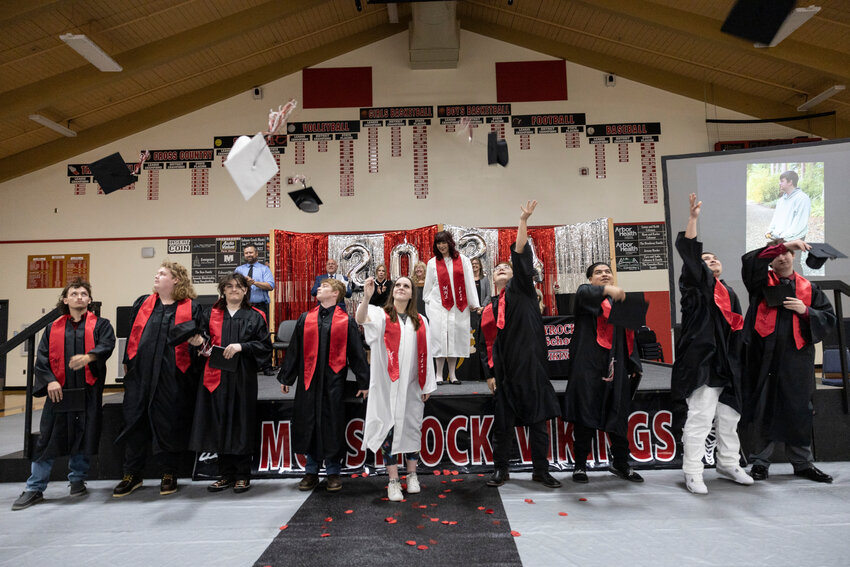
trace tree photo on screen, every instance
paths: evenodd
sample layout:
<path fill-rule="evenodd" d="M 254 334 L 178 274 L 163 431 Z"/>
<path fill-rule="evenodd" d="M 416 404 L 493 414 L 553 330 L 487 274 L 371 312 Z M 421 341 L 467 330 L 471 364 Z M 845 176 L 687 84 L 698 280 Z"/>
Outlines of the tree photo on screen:
<path fill-rule="evenodd" d="M 824 162 L 804 162 L 799 163 L 752 163 L 747 165 L 747 213 L 746 217 L 747 233 L 746 249 L 750 250 L 764 246 L 775 237 L 790 240 L 799 238 L 812 242 L 824 242 Z"/>

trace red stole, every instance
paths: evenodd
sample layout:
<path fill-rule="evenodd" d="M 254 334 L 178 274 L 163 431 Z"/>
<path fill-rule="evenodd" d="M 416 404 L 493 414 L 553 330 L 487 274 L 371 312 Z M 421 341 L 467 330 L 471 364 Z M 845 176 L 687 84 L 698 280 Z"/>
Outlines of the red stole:
<path fill-rule="evenodd" d="M 720 310 L 723 316 L 733 331 L 739 331 L 743 328 L 744 320 L 742 315 L 732 311 L 731 304 L 731 298 L 728 290 L 724 284 L 715 276 L 714 297 L 715 303 Z"/>
<path fill-rule="evenodd" d="M 128 360 L 135 358 L 142 333 L 147 323 L 159 296 L 155 293 L 149 296 L 142 304 L 136 316 L 127 345 Z M 185 342 L 178 345 L 174 348 L 177 367 L 185 374 L 190 365 L 189 345 Z M 192 317 L 192 300 L 187 298 L 177 303 L 174 325 L 189 321 Z"/>
<path fill-rule="evenodd" d="M 268 324 L 265 312 L 257 308 L 252 306 L 252 309 L 258 313 L 262 316 L 264 321 L 266 321 Z"/>
<path fill-rule="evenodd" d="M 608 323 L 608 320 L 612 306 L 609 299 L 606 298 L 601 302 L 602 314 L 597 317 L 597 343 L 602 347 L 608 350 L 612 349 L 613 341 L 614 326 Z M 634 331 L 630 329 L 626 329 L 626 339 L 629 356 L 632 355 L 634 348 Z"/>
<path fill-rule="evenodd" d="M 66 324 L 71 315 L 64 315 L 53 321 L 50 331 L 49 359 L 50 367 L 59 384 L 64 387 L 66 375 L 65 350 L 65 336 Z M 84 340 L 84 346 L 86 354 L 95 348 L 94 331 L 97 319 L 96 315 L 88 311 L 85 315 Z M 90 367 L 86 364 L 85 369 L 86 383 L 93 386 L 97 379 L 91 371 Z"/>
<path fill-rule="evenodd" d="M 462 259 L 459 254 L 458 257 L 453 259 L 453 268 L 452 273 L 454 285 L 454 290 L 451 287 L 451 283 L 444 259 L 442 257 L 436 258 L 436 267 L 439 290 L 442 304 L 445 309 L 450 310 L 455 304 L 460 312 L 464 311 L 467 307 L 467 301 Z M 454 291 L 454 297 L 451 292 Z"/>
<path fill-rule="evenodd" d="M 492 353 L 493 346 L 499 329 L 503 329 L 505 325 L 505 290 L 503 289 L 500 293 L 498 301 L 498 315 L 494 318 L 493 311 L 493 306 L 491 302 L 483 309 L 481 321 L 483 336 L 487 352 L 488 366 L 493 369 L 494 363 Z"/>
<path fill-rule="evenodd" d="M 764 298 L 758 305 L 754 328 L 762 338 L 774 333 L 778 307 L 768 307 Z M 796 281 L 795 296 L 803 302 L 808 308 L 811 304 L 812 294 L 811 283 L 805 278 L 793 272 L 790 279 Z M 795 344 L 798 350 L 804 347 L 806 343 L 800 328 L 799 315 L 792 312 L 793 316 L 792 321 Z M 775 286 L 780 284 L 780 278 L 772 269 L 768 274 L 768 286 Z"/>
<path fill-rule="evenodd" d="M 333 311 L 330 333 L 329 355 L 328 364 L 336 374 L 345 366 L 346 361 L 349 318 L 347 313 L 342 309 L 333 306 Z M 320 306 L 316 306 L 306 314 L 303 336 L 304 384 L 305 391 L 309 389 L 315 370 L 317 362 L 319 341 L 319 332 L 318 317 Z"/>
<path fill-rule="evenodd" d="M 224 317 L 224 310 L 220 308 L 214 307 L 211 310 L 209 326 L 210 340 L 210 344 L 216 346 L 221 346 L 223 321 Z M 214 368 L 207 362 L 203 378 L 203 384 L 211 394 L 220 384 L 221 378 L 221 369 Z"/>
<path fill-rule="evenodd" d="M 391 381 L 396 382 L 400 376 L 399 363 L 399 355 L 401 332 L 400 321 L 392 322 L 389 314 L 387 312 L 386 317 L 384 339 L 388 362 L 387 368 Z M 427 352 L 427 336 L 425 330 L 425 325 L 420 314 L 419 316 L 419 329 L 416 331 L 418 380 L 420 388 L 424 388 L 427 375 L 427 365 L 428 361 Z"/>

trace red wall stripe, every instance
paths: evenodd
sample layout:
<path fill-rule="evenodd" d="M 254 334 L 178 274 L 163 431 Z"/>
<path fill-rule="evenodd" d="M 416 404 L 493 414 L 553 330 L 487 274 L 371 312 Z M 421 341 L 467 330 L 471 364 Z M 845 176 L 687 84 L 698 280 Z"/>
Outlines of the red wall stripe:
<path fill-rule="evenodd" d="M 302 70 L 302 108 L 372 107 L 372 67 L 344 67 L 342 68 L 307 68 Z"/>
<path fill-rule="evenodd" d="M 566 64 L 564 60 L 549 60 L 543 61 L 497 62 L 496 66 L 497 102 L 514 102 L 567 100 Z"/>

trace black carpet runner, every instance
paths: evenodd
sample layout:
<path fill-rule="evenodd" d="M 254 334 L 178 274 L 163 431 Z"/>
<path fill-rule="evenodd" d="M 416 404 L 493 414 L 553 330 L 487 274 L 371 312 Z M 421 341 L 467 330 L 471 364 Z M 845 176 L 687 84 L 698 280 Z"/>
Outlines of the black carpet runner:
<path fill-rule="evenodd" d="M 323 483 L 313 492 L 256 562 L 255 566 L 298 567 L 345 565 L 378 566 L 387 565 L 405 565 L 522 566 L 497 488 L 485 487 L 486 478 L 475 475 L 424 475 L 420 476 L 423 491 L 417 495 L 405 495 L 405 502 L 395 503 L 386 500 L 386 476 L 344 479 L 342 492 L 327 493 Z"/>

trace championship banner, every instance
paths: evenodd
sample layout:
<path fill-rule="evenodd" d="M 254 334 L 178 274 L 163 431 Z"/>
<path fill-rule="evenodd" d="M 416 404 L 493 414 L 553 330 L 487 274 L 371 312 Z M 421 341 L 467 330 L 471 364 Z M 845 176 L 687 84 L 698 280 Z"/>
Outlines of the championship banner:
<path fill-rule="evenodd" d="M 450 467 L 461 472 L 491 472 L 493 465 L 493 451 L 494 399 L 489 393 L 476 396 L 434 396 L 425 404 L 420 461 L 422 466 L 434 468 Z M 649 392 L 637 394 L 629 419 L 628 432 L 632 459 L 642 468 L 679 468 L 681 464 L 681 450 L 676 441 L 680 436 L 674 431 L 669 392 Z M 291 425 L 293 400 L 270 401 L 257 405 L 257 447 L 252 464 L 252 478 L 296 477 L 303 474 L 307 458 L 292 451 L 293 434 Z M 361 448 L 366 405 L 353 400 L 346 403 L 345 452 L 342 474 L 350 474 L 364 470 L 382 472 L 385 466 L 381 455 Z M 575 462 L 573 450 L 573 426 L 558 418 L 548 423 L 550 436 L 549 459 L 551 467 L 557 470 L 571 470 Z M 518 426 L 511 461 L 512 471 L 531 470 L 530 441 L 526 429 Z M 611 460 L 610 441 L 604 432 L 597 432 L 588 464 L 589 469 L 606 468 Z M 196 459 L 193 480 L 217 478 L 217 455 L 210 453 L 198 453 Z"/>

